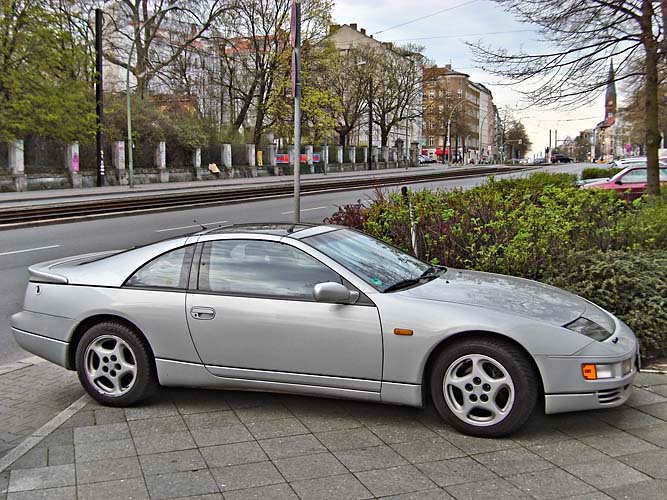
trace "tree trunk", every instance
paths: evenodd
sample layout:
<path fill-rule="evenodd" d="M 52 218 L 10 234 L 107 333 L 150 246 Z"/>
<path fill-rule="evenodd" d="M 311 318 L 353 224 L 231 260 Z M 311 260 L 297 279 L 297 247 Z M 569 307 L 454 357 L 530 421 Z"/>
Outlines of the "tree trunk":
<path fill-rule="evenodd" d="M 658 71 L 657 67 L 658 57 L 657 44 L 652 31 L 653 7 L 651 0 L 642 0 L 642 41 L 645 51 L 645 117 L 647 165 L 647 193 L 653 195 L 660 195 L 660 190 L 658 152 L 660 140 L 658 114 Z"/>

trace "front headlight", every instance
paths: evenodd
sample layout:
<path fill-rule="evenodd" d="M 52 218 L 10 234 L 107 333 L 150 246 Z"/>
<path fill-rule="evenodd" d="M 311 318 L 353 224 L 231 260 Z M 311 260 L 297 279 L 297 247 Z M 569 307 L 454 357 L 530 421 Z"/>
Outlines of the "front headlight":
<path fill-rule="evenodd" d="M 603 341 L 610 337 L 612 333 L 608 331 L 603 327 L 590 319 L 583 317 L 581 317 L 576 320 L 566 325 L 564 327 L 598 341 Z"/>

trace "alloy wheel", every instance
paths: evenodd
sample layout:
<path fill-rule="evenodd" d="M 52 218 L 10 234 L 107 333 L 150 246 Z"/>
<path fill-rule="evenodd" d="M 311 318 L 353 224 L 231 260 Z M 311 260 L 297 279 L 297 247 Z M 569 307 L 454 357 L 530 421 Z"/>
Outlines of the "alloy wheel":
<path fill-rule="evenodd" d="M 137 377 L 137 364 L 135 355 L 128 343 L 115 335 L 104 335 L 94 339 L 87 347 L 84 356 L 84 365 L 85 375 L 91 385 L 98 391 L 106 396 L 115 397 L 122 396 L 132 389 Z"/>

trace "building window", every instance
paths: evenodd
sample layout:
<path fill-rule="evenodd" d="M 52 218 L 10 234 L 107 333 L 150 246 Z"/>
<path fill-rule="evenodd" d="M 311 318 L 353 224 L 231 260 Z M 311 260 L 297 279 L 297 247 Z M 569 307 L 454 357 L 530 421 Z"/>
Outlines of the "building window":
<path fill-rule="evenodd" d="M 429 136 L 429 146 L 433 146 L 434 144 L 434 136 Z"/>
<path fill-rule="evenodd" d="M 460 98 L 462 97 L 462 89 L 457 89 L 457 97 Z"/>

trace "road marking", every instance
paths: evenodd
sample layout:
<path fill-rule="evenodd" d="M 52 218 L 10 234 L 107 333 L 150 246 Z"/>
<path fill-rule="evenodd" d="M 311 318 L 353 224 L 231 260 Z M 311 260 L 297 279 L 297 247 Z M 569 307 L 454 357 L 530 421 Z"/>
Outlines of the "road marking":
<path fill-rule="evenodd" d="M 325 209 L 330 208 L 327 206 L 320 206 L 322 207 L 317 207 L 305 209 L 302 209 L 299 211 L 303 212 L 317 210 Z M 283 212 L 282 215 L 292 214 L 295 212 L 293 211 L 286 211 L 288 212 Z"/>
<path fill-rule="evenodd" d="M 157 233 L 186 229 L 195 228 L 203 226 L 209 226 L 219 224 L 227 223 L 229 221 L 225 220 L 223 221 L 211 222 L 207 223 L 192 225 L 163 229 L 154 231 Z"/>
<path fill-rule="evenodd" d="M 57 248 L 61 246 L 59 245 L 52 245 L 48 246 L 26 249 L 13 251 L 0 253 L 0 256 L 3 256 L 16 254 L 34 251 L 44 250 L 48 249 Z"/>

